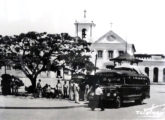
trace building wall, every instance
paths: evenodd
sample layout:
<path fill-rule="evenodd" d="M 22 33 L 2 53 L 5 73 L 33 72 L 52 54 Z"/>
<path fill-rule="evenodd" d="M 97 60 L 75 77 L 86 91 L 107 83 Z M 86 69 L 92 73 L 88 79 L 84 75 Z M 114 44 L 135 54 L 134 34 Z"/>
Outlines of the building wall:
<path fill-rule="evenodd" d="M 165 69 L 165 60 L 164 58 L 157 60 L 159 59 L 152 59 L 154 58 L 146 59 L 143 58 L 142 60 L 144 61 L 138 64 L 139 68 L 142 72 L 147 74 L 147 70 L 146 72 L 145 69 L 148 69 L 148 75 L 150 79 L 151 82 L 154 83 L 152 82 L 158 83 L 156 82 L 161 83 L 165 83 L 165 71 L 164 73 Z M 158 81 L 153 81 L 155 80 L 154 77 L 157 77 Z M 156 70 L 157 68 L 157 72 L 158 76 L 156 76 Z"/>
<path fill-rule="evenodd" d="M 95 63 L 96 57 L 97 54 L 97 60 L 96 67 L 98 67 L 100 69 L 106 69 L 106 66 L 108 65 L 112 65 L 115 64 L 111 61 L 109 60 L 111 59 L 119 56 L 121 54 L 118 52 L 122 51 L 124 53 L 126 51 L 125 47 L 125 43 L 121 43 L 117 44 L 109 43 L 104 44 L 102 43 L 103 44 L 96 43 L 98 44 L 93 43 L 95 44 L 92 44 L 91 49 L 93 51 L 92 53 L 92 57 L 91 61 L 94 63 Z M 132 48 L 132 45 L 130 44 L 128 44 L 127 48 L 127 52 L 132 55 L 133 53 L 134 55 L 134 52 Z M 102 57 L 99 57 L 98 55 L 98 51 L 102 51 Z M 113 54 L 110 58 L 109 55 L 108 51 L 112 51 L 113 53 Z"/>

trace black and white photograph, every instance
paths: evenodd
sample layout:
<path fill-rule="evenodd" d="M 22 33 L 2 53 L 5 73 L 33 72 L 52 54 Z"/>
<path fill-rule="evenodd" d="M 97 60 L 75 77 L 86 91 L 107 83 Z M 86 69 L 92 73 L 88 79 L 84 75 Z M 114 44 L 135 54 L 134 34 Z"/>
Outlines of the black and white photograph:
<path fill-rule="evenodd" d="M 165 0 L 0 0 L 0 120 L 164 120 L 165 118 L 165 32 Z"/>

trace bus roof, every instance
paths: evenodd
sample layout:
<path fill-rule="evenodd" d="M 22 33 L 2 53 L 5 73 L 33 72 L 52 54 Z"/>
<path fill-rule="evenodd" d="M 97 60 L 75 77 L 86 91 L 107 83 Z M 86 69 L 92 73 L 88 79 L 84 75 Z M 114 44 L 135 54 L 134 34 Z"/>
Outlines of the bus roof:
<path fill-rule="evenodd" d="M 144 74 L 140 73 L 134 69 L 120 67 L 121 68 L 117 67 L 119 68 L 116 68 L 112 70 L 107 70 L 109 69 L 102 70 L 96 73 L 96 75 L 107 73 L 112 73 L 112 75 L 116 74 L 120 75 L 131 76 L 146 76 Z"/>

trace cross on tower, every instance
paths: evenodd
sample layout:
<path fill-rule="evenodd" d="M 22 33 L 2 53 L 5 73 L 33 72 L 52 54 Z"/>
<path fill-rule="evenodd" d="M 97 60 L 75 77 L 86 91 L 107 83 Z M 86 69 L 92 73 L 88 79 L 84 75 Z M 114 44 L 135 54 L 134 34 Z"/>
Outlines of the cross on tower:
<path fill-rule="evenodd" d="M 112 29 L 113 23 L 111 21 L 110 25 L 112 31 Z"/>
<path fill-rule="evenodd" d="M 86 12 L 88 11 L 84 10 L 84 18 L 86 18 Z"/>

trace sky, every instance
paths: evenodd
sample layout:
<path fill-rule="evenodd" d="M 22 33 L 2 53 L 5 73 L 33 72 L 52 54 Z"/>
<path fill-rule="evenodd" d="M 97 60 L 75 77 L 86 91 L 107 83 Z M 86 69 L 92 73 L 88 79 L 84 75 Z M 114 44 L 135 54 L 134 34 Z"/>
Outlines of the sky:
<path fill-rule="evenodd" d="M 88 20 L 94 21 L 95 25 L 93 36 L 95 41 L 96 40 L 110 30 L 112 30 L 128 42 L 134 44 L 136 49 L 136 53 L 159 54 L 165 54 L 165 6 L 165 0 L 0 0 L 0 35 L 12 35 L 16 34 L 25 33 L 29 31 L 45 32 L 52 33 L 59 33 L 66 32 L 73 36 L 75 35 L 75 28 L 74 24 L 75 20 L 81 20 L 83 17 L 83 11 L 85 10 L 87 11 L 86 15 Z M 112 27 L 110 26 L 113 22 Z"/>

